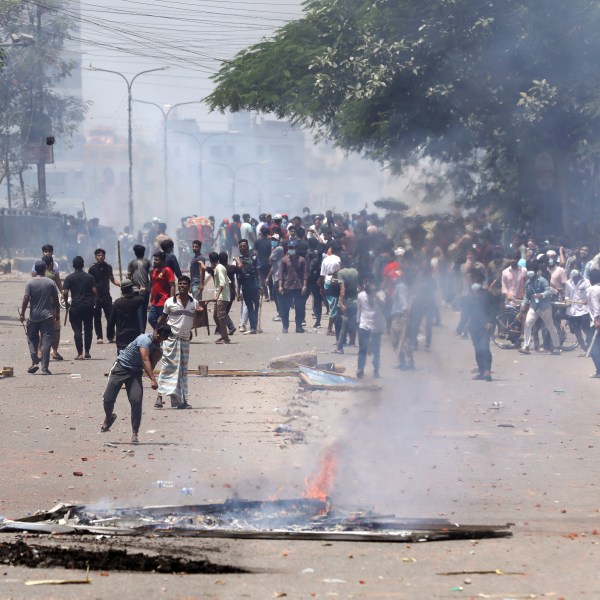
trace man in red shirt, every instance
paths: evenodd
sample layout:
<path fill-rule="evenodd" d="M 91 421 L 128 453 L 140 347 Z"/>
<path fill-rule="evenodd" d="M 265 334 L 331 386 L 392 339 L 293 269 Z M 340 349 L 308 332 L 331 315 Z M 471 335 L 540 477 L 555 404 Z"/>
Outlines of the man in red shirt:
<path fill-rule="evenodd" d="M 153 269 L 151 279 L 151 283 L 150 306 L 148 314 L 148 321 L 155 331 L 160 317 L 163 313 L 163 308 L 166 301 L 169 297 L 175 296 L 175 276 L 173 272 L 170 268 L 165 266 L 166 255 L 164 251 L 156 251 L 153 256 Z"/>

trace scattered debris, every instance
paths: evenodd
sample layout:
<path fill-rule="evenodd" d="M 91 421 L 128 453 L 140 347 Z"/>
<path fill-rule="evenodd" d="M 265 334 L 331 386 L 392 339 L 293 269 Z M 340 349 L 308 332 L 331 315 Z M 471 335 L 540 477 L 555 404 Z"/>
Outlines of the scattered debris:
<path fill-rule="evenodd" d="M 301 383 L 305 389 L 318 390 L 334 390 L 338 391 L 359 390 L 380 390 L 381 386 L 374 384 L 369 384 L 361 380 L 334 373 L 300 366 L 299 368 Z"/>
<path fill-rule="evenodd" d="M 79 547 L 60 547 L 29 544 L 22 541 L 11 543 L 0 543 L 0 564 L 33 568 L 61 568 L 85 570 L 91 568 L 98 571 L 125 571 L 171 573 L 201 573 L 210 574 L 233 573 L 247 573 L 246 570 L 228 565 L 219 565 L 206 560 L 190 560 L 162 554 L 151 556 L 140 553 L 130 554 L 126 551 L 112 548 L 97 550 L 89 550 Z M 63 580 L 42 580 L 38 582 L 27 583 L 29 585 L 60 584 Z M 90 583 L 88 576 L 85 580 L 64 580 L 65 584 L 74 583 Z"/>
<path fill-rule="evenodd" d="M 458 571 L 442 572 L 436 573 L 437 575 L 442 576 L 472 575 L 515 575 L 524 576 L 527 574 L 523 572 L 514 572 L 504 571 L 500 569 L 496 569 L 494 570 L 475 570 L 471 571 L 467 570 Z"/>
<path fill-rule="evenodd" d="M 33 586 L 36 585 L 58 585 L 81 584 L 90 584 L 91 580 L 89 577 L 89 566 L 88 566 L 85 579 L 73 580 L 59 579 L 37 580 L 29 580 L 25 581 L 25 585 Z"/>
<path fill-rule="evenodd" d="M 273 369 L 292 369 L 301 366 L 315 367 L 317 364 L 317 355 L 316 350 L 291 354 L 278 357 L 272 359 L 269 364 L 269 367 Z"/>
<path fill-rule="evenodd" d="M 1 376 L 2 378 L 6 378 L 13 377 L 14 373 L 14 368 L 5 366 L 6 367 L 2 367 Z"/>

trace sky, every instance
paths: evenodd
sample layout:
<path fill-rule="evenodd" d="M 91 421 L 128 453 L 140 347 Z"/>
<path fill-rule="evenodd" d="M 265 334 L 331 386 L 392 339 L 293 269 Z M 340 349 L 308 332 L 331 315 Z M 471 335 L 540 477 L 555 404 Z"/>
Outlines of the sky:
<path fill-rule="evenodd" d="M 214 85 L 209 79 L 224 61 L 231 58 L 240 50 L 272 34 L 276 28 L 303 14 L 298 0 L 282 0 L 270 2 L 244 2 L 237 0 L 106 0 L 102 2 L 81 0 L 81 38 L 82 66 L 119 71 L 129 79 L 140 71 L 168 66 L 167 70 L 141 75 L 132 86 L 133 98 L 164 105 L 201 100 L 211 92 Z M 127 88 L 124 80 L 117 75 L 97 71 L 83 70 L 83 97 L 93 102 L 86 120 L 86 127 L 110 126 L 125 132 L 127 124 Z M 176 109 L 175 117 L 196 118 L 202 127 L 219 129 L 226 120 L 221 114 L 209 114 L 206 106 L 198 103 Z M 160 125 L 162 118 L 157 108 L 136 104 L 133 109 L 133 123 L 140 129 L 153 129 Z"/>

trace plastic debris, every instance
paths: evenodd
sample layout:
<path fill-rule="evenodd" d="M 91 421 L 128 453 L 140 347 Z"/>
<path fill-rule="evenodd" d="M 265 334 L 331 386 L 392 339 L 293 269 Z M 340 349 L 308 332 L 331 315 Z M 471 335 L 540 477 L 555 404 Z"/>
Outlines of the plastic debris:
<path fill-rule="evenodd" d="M 523 572 L 516 572 L 504 571 L 500 569 L 495 569 L 493 570 L 464 570 L 458 571 L 440 572 L 435 574 L 442 576 L 447 576 L 470 575 L 515 575 L 524 576 L 527 574 Z"/>
<path fill-rule="evenodd" d="M 171 481 L 167 481 L 160 480 L 156 481 L 157 488 L 173 488 L 174 486 L 173 482 Z"/>
<path fill-rule="evenodd" d="M 36 580 L 29 580 L 25 581 L 25 585 L 31 586 L 38 585 L 58 585 L 81 584 L 91 584 L 91 580 L 89 577 L 89 568 L 88 566 L 85 579 L 76 580 L 58 579 Z"/>

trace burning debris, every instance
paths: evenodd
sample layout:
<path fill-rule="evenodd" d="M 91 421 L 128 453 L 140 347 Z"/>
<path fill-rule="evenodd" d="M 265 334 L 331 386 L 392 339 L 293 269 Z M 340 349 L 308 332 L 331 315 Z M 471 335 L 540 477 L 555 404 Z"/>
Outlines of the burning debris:
<path fill-rule="evenodd" d="M 199 505 L 103 509 L 71 505 L 58 505 L 50 511 L 15 521 L 5 520 L 0 524 L 0 531 L 21 531 L 55 533 L 80 533 L 114 535 L 157 535 L 172 536 L 323 540 L 348 541 L 409 542 L 511 536 L 510 525 L 462 525 L 442 519 L 400 519 L 392 515 L 380 515 L 368 510 L 357 510 L 334 507 L 329 499 L 302 498 L 298 499 L 259 501 L 229 499 L 223 503 Z"/>

